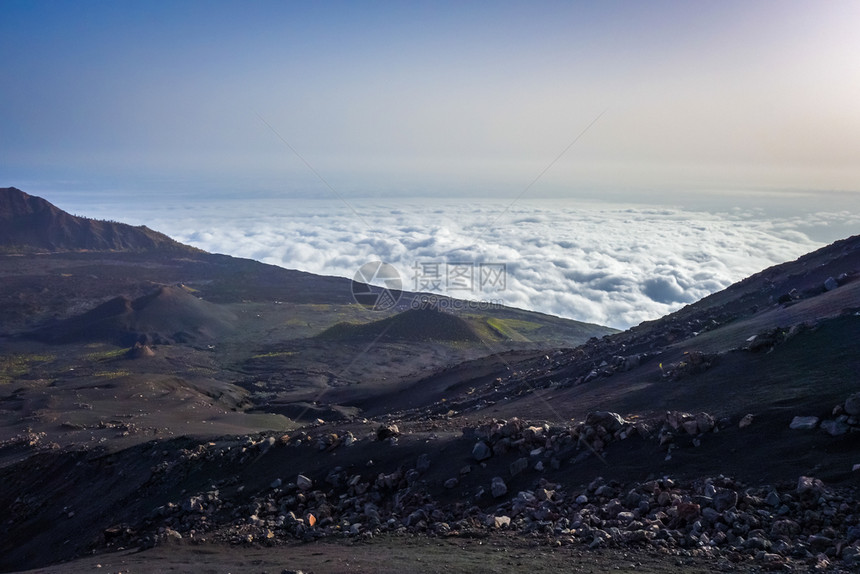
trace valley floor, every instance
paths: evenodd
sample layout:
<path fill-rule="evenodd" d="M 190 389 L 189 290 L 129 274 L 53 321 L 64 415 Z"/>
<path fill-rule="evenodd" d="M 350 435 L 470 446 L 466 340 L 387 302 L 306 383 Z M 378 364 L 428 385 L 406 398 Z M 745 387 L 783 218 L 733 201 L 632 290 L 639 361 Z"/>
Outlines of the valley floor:
<path fill-rule="evenodd" d="M 651 551 L 623 549 L 588 550 L 584 545 L 572 544 L 555 546 L 539 540 L 525 540 L 511 536 L 492 536 L 481 539 L 435 538 L 404 536 L 383 536 L 368 542 L 360 542 L 329 540 L 276 546 L 172 543 L 144 551 L 128 550 L 94 556 L 27 572 L 34 574 L 76 574 L 93 571 L 132 574 L 192 572 L 196 573 L 273 574 L 300 572 L 307 574 L 400 574 L 406 572 L 452 574 L 460 573 L 479 574 L 531 573 L 535 574 L 623 572 L 653 574 L 681 572 L 694 574 L 718 571 L 731 572 L 750 572 L 760 570 L 760 566 L 697 557 L 669 556 Z"/>

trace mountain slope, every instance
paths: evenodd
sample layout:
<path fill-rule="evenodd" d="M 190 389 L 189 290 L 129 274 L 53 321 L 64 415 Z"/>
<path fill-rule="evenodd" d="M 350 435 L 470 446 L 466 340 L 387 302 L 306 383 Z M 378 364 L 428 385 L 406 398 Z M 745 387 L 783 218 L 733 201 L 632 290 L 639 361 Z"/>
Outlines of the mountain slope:
<path fill-rule="evenodd" d="M 381 320 L 363 324 L 338 323 L 317 336 L 323 339 L 354 342 L 389 341 L 462 341 L 479 342 L 480 338 L 466 320 L 441 311 L 429 309 L 412 309 Z"/>
<path fill-rule="evenodd" d="M 127 346 L 140 342 L 164 343 L 174 341 L 190 342 L 199 339 L 210 340 L 229 333 L 235 328 L 236 315 L 221 306 L 201 300 L 178 287 L 162 286 L 150 293 L 134 300 L 120 296 L 84 313 L 42 328 L 29 335 L 36 339 L 53 343 L 63 343 L 101 341 Z"/>
<path fill-rule="evenodd" d="M 194 249 L 183 245 L 160 233 L 150 230 L 144 226 L 136 227 L 120 223 L 94 220 L 71 215 L 43 199 L 26 193 L 14 187 L 0 188 L 0 249 L 8 252 L 42 250 L 52 251 L 107 250 L 142 250 L 165 249 L 189 251 Z"/>
<path fill-rule="evenodd" d="M 828 480 L 850 480 L 860 438 L 860 418 L 846 413 L 844 404 L 860 388 L 860 237 L 851 237 L 782 265 L 774 266 L 666 317 L 640 325 L 622 333 L 590 341 L 575 349 L 550 350 L 524 358 L 494 356 L 477 359 L 425 377 L 401 392 L 375 401 L 402 409 L 399 414 L 406 419 L 458 414 L 465 418 L 475 411 L 497 418 L 526 417 L 558 424 L 586 420 L 594 412 L 611 411 L 641 424 L 651 455 L 634 463 L 628 444 L 605 445 L 610 464 L 599 469 L 601 474 L 628 477 L 641 473 L 701 476 L 723 473 L 764 480 L 787 479 L 800 474 L 813 474 Z M 696 417 L 716 422 L 719 434 L 690 435 L 671 425 L 694 416 L 686 413 L 707 413 Z M 818 417 L 810 430 L 801 431 L 789 428 L 795 417 Z M 420 392 L 422 404 L 410 400 Z"/>

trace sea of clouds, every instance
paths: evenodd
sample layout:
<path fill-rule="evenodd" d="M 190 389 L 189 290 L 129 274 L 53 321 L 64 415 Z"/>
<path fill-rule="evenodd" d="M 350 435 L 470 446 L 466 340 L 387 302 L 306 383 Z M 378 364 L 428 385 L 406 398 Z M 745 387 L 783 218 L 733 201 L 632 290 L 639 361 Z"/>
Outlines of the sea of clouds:
<path fill-rule="evenodd" d="M 105 207 L 111 217 L 157 229 L 182 242 L 210 251 L 248 258 L 293 269 L 352 278 L 363 264 L 377 260 L 395 265 L 407 290 L 433 291 L 463 299 L 482 300 L 620 328 L 655 319 L 770 266 L 793 259 L 823 245 L 808 232 L 834 225 L 860 227 L 860 217 L 844 211 L 775 218 L 753 210 L 736 209 L 721 213 L 665 208 L 619 206 L 559 200 L 533 200 L 514 203 L 456 200 L 379 200 L 352 201 L 295 199 L 273 200 L 222 199 L 210 202 L 178 203 L 142 208 L 124 217 Z M 472 268 L 472 282 L 449 281 L 452 271 Z M 482 280 L 481 263 L 490 273 Z"/>

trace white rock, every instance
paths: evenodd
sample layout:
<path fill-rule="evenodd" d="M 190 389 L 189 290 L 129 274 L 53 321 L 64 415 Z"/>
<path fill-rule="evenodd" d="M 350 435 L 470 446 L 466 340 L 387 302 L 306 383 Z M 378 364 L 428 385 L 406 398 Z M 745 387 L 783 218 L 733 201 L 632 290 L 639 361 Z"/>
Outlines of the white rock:
<path fill-rule="evenodd" d="M 510 517 L 506 516 L 495 516 L 494 519 L 494 525 L 496 528 L 509 527 L 511 522 Z"/>
<path fill-rule="evenodd" d="M 818 416 L 795 416 L 788 427 L 793 430 L 810 430 L 816 428 L 819 422 Z"/>
<path fill-rule="evenodd" d="M 311 479 L 303 475 L 299 474 L 297 477 L 296 482 L 297 487 L 301 490 L 309 490 L 314 485 Z"/>

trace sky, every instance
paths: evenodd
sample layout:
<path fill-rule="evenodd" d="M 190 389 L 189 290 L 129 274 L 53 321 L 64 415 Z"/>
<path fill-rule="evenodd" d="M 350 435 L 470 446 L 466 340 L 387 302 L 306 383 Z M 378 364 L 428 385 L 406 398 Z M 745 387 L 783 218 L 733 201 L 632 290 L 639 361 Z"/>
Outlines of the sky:
<path fill-rule="evenodd" d="M 542 179 L 534 194 L 623 193 L 632 195 L 719 192 L 725 189 L 858 191 L 860 169 L 860 4 L 854 1 L 596 2 L 263 2 L 105 1 L 57 2 L 4 0 L 0 5 L 0 64 L 7 81 L 0 95 L 0 152 L 3 180 L 31 187 L 84 190 L 331 195 L 289 146 L 293 148 L 340 193 L 347 195 L 517 194 L 588 126 L 597 120 Z"/>
<path fill-rule="evenodd" d="M 450 2 L 279 2 L 97 1 L 61 2 L 4 0 L 0 5 L 0 67 L 6 80 L 0 94 L 0 186 L 15 186 L 79 214 L 144 224 L 205 248 L 317 272 L 345 275 L 367 258 L 391 259 L 407 270 L 418 260 L 507 261 L 510 265 L 506 303 L 623 327 L 657 316 L 746 276 L 858 230 L 860 189 L 860 3 L 854 1 Z"/>

